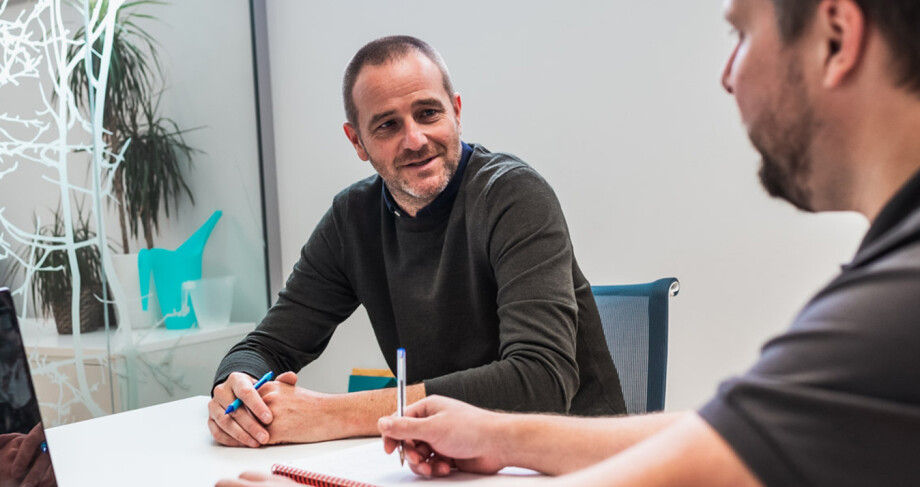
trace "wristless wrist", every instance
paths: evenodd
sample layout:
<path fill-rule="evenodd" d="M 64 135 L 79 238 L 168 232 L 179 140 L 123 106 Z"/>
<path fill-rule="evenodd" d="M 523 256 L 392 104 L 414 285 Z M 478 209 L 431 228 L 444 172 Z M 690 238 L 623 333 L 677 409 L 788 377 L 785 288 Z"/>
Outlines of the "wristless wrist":
<path fill-rule="evenodd" d="M 331 394 L 326 397 L 323 405 L 326 415 L 330 420 L 335 422 L 342 438 L 352 437 L 373 436 L 380 435 L 377 426 L 377 422 L 380 417 L 392 414 L 396 408 L 396 389 L 384 389 L 342 394 Z"/>
<path fill-rule="evenodd" d="M 521 415 L 509 414 L 494 412 L 489 421 L 489 430 L 485 436 L 488 451 L 484 456 L 495 458 L 503 466 L 519 466 L 521 462 L 519 456 L 521 443 L 521 420 L 525 417 Z"/>
<path fill-rule="evenodd" d="M 330 394 L 323 398 L 322 402 L 323 416 L 329 421 L 335 424 L 334 430 L 338 432 L 337 437 L 342 438 L 346 438 L 367 435 L 368 419 L 368 412 L 361 402 L 349 394 Z"/>
<path fill-rule="evenodd" d="M 525 468 L 541 471 L 539 467 L 541 451 L 545 449 L 541 446 L 536 446 L 541 442 L 533 440 L 540 437 L 544 426 L 540 424 L 540 416 L 532 414 L 508 414 L 496 413 L 497 418 L 495 431 L 496 445 L 495 457 L 499 460 L 501 465 Z M 537 447 L 539 451 L 532 451 L 530 447 Z"/>

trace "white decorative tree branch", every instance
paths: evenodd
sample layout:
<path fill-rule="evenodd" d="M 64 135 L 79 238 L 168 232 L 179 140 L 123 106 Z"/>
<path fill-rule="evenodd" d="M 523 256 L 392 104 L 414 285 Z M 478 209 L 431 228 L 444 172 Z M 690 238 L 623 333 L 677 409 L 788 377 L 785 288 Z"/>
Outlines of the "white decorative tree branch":
<path fill-rule="evenodd" d="M 68 388 L 76 401 L 86 406 L 93 416 L 106 414 L 91 395 L 99 386 L 88 384 L 85 371 L 80 321 L 81 278 L 77 258 L 77 250 L 89 246 L 105 249 L 104 241 L 100 236 L 79 242 L 75 242 L 73 196 L 94 195 L 93 213 L 98 214 L 97 201 L 102 197 L 97 188 L 87 188 L 72 183 L 70 175 L 75 153 L 88 151 L 99 164 L 94 164 L 93 171 L 106 171 L 120 164 L 121 158 L 102 163 L 111 153 L 95 140 L 88 144 L 89 137 L 102 138 L 92 129 L 94 121 L 85 120 L 77 109 L 74 95 L 68 87 L 74 69 L 83 69 L 88 52 L 83 40 L 70 38 L 74 35 L 63 23 L 63 0 L 38 0 L 34 5 L 24 6 L 12 20 L 0 20 L 0 47 L 2 51 L 0 66 L 0 88 L 8 91 L 21 86 L 39 94 L 38 107 L 32 114 L 0 114 L 0 179 L 14 178 L 21 162 L 38 164 L 50 170 L 41 180 L 58 187 L 64 235 L 42 236 L 41 227 L 25 230 L 6 218 L 3 211 L 8 200 L 0 203 L 0 235 L 8 236 L 28 251 L 17 251 L 6 238 L 0 239 L 0 256 L 15 259 L 26 275 L 26 281 L 12 292 L 25 298 L 33 276 L 40 272 L 60 272 L 60 266 L 45 266 L 44 259 L 52 252 L 65 252 L 72 270 L 71 315 L 73 326 L 73 344 L 76 385 Z M 110 0 L 104 16 L 100 19 L 102 2 L 98 2 L 91 16 L 85 16 L 90 42 L 104 36 L 103 62 L 102 79 L 106 79 L 116 12 L 124 0 Z M 70 383 L 55 366 L 53 380 L 62 385 Z M 89 87 L 97 95 L 104 93 L 105 81 Z M 78 55 L 68 60 L 68 49 L 79 45 Z M 0 13 L 7 13 L 8 0 L 0 2 Z M 67 409 L 71 402 L 59 402 L 59 407 Z M 34 259 L 38 250 L 42 251 L 43 259 Z M 93 174 L 95 181 L 106 176 Z M 23 298 L 23 310 L 27 309 L 27 300 Z M 21 257 L 22 253 L 28 254 L 28 260 Z M 82 138 L 74 129 L 83 132 Z M 98 98 L 104 103 L 104 95 Z"/>
<path fill-rule="evenodd" d="M 70 313 L 73 326 L 73 359 L 51 361 L 32 350 L 33 374 L 48 377 L 60 392 L 57 400 L 42 399 L 42 406 L 54 408 L 59 418 L 68 418 L 74 405 L 81 404 L 95 417 L 106 413 L 93 397 L 100 383 L 88 384 L 85 363 L 96 361 L 124 379 L 127 389 L 127 409 L 137 407 L 137 382 L 154 380 L 170 394 L 177 389 L 189 389 L 181 373 L 172 370 L 172 352 L 154 363 L 138 355 L 136 343 L 146 334 L 133 335 L 126 307 L 127 300 L 113 266 L 106 240 L 106 226 L 102 218 L 104 200 L 114 201 L 114 178 L 130 141 L 125 141 L 116 152 L 105 144 L 103 118 L 116 15 L 126 0 L 108 0 L 106 11 L 101 10 L 104 2 L 83 0 L 82 7 L 66 0 L 38 0 L 20 7 L 22 11 L 8 15 L 9 0 L 0 1 L 0 97 L 22 90 L 34 98 L 36 108 L 30 113 L 0 113 L 0 181 L 16 180 L 22 166 L 34 166 L 43 172 L 26 184 L 38 184 L 58 193 L 64 230 L 61 236 L 43 235 L 40 215 L 35 215 L 34 228 L 25 228 L 10 220 L 4 211 L 10 200 L 0 197 L 0 260 L 15 261 L 26 279 L 11 292 L 22 301 L 20 309 L 24 317 L 28 315 L 30 284 L 39 272 L 61 272 L 62 266 L 46 264 L 51 252 L 66 252 L 69 269 L 78 270 L 76 251 L 93 245 L 99 249 L 105 274 L 104 280 L 118 310 L 119 320 L 118 353 L 125 358 L 116 365 L 108 354 L 85 353 L 80 324 L 81 275 L 73 271 Z M 74 203 L 90 196 L 91 206 L 89 216 L 95 219 L 96 237 L 75 242 Z M 86 116 L 77 108 L 78 101 L 69 88 L 69 80 L 77 69 L 87 73 L 90 111 Z M 78 38 L 65 26 L 63 11 L 65 5 L 83 18 L 85 36 Z M 80 153 L 91 157 L 90 171 L 92 187 L 74 183 L 77 164 L 86 164 Z M 63 369 L 75 370 L 73 379 Z"/>

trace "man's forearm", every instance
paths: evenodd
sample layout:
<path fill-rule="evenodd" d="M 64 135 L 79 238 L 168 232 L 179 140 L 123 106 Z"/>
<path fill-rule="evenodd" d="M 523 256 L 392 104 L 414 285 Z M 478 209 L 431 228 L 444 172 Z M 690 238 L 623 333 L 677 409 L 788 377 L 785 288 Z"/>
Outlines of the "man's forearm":
<path fill-rule="evenodd" d="M 678 421 L 656 434 L 621 453 L 591 467 L 555 479 L 552 485 L 562 487 L 621 487 L 640 485 L 647 487 L 764 487 L 724 440 L 698 414 L 686 413 Z"/>
<path fill-rule="evenodd" d="M 533 469 L 552 475 L 558 475 L 581 469 L 598 463 L 650 437 L 690 414 L 685 412 L 673 413 L 658 413 L 638 416 L 597 418 L 591 418 L 545 415 L 498 415 L 495 420 L 494 440 L 498 456 L 504 464 Z"/>
<path fill-rule="evenodd" d="M 339 419 L 338 424 L 342 429 L 343 437 L 374 436 L 378 435 L 377 420 L 381 417 L 393 414 L 396 410 L 397 405 L 396 400 L 397 388 L 388 388 L 329 396 L 327 405 L 329 413 Z M 426 395 L 424 384 L 420 383 L 406 387 L 407 405 L 423 399 Z"/>

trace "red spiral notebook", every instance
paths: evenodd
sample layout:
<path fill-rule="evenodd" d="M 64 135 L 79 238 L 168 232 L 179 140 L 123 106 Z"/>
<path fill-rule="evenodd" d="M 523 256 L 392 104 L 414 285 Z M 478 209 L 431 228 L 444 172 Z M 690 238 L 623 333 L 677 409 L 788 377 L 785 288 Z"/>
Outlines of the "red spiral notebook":
<path fill-rule="evenodd" d="M 422 483 L 427 487 L 434 487 L 464 483 L 488 482 L 492 483 L 505 481 L 512 483 L 524 476 L 539 476 L 540 474 L 531 470 L 515 468 L 505 468 L 495 476 L 486 476 L 457 472 L 442 479 L 429 479 L 420 477 L 411 472 L 408 466 L 400 466 L 398 455 L 385 455 L 381 441 L 376 441 L 367 444 L 283 464 L 275 464 L 272 468 L 272 474 L 287 476 L 302 484 L 318 487 L 384 487 L 408 485 Z"/>
<path fill-rule="evenodd" d="M 376 485 L 342 478 L 324 474 L 308 471 L 294 467 L 277 464 L 272 467 L 272 473 L 276 475 L 280 475 L 288 477 L 302 484 L 318 487 L 382 487 Z"/>

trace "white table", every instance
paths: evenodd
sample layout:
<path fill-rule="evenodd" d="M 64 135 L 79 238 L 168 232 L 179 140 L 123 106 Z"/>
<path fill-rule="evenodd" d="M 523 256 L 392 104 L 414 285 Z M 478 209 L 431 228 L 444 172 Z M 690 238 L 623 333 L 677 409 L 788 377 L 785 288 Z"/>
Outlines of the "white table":
<path fill-rule="evenodd" d="M 244 470 L 270 471 L 272 463 L 294 460 L 380 440 L 376 438 L 353 439 L 311 444 L 269 446 L 256 449 L 223 447 L 214 442 L 206 426 L 208 396 L 198 396 L 173 402 L 47 429 L 46 436 L 60 487 L 114 487 L 213 486 L 219 479 L 238 476 Z"/>

